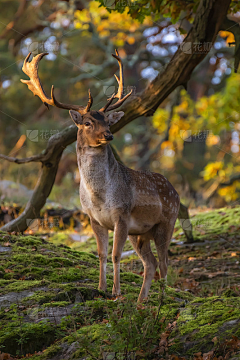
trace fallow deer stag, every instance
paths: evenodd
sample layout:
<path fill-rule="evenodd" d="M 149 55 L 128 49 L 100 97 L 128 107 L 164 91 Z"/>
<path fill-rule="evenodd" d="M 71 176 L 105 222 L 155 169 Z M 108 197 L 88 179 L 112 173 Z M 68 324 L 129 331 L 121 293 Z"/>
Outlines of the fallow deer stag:
<path fill-rule="evenodd" d="M 113 295 L 120 295 L 120 262 L 122 251 L 128 235 L 133 246 L 144 266 L 144 279 L 138 300 L 141 301 L 147 297 L 158 263 L 151 250 L 150 239 L 154 240 L 158 254 L 160 273 L 161 278 L 166 278 L 168 263 L 168 250 L 179 209 L 179 197 L 176 191 L 166 178 L 160 174 L 144 171 L 135 171 L 126 167 L 116 160 L 109 144 L 113 137 L 109 127 L 121 119 L 124 115 L 123 111 L 107 113 L 117 108 L 130 96 L 131 92 L 124 96 L 123 66 L 117 50 L 113 57 L 118 61 L 120 74 L 119 78 L 115 75 L 119 85 L 117 94 L 113 94 L 104 107 L 97 111 L 91 109 L 93 101 L 90 91 L 88 103 L 86 107 L 61 103 L 57 101 L 54 95 L 54 89 L 52 85 L 51 98 L 46 95 L 38 75 L 38 66 L 40 61 L 46 53 L 38 54 L 29 63 L 30 53 L 25 59 L 22 70 L 25 74 L 29 76 L 30 80 L 22 80 L 34 94 L 38 96 L 46 106 L 50 105 L 70 110 L 70 116 L 78 128 L 76 151 L 80 176 L 80 199 L 83 210 L 90 217 L 92 228 L 96 236 L 100 263 L 100 272 L 99 289 L 106 291 L 106 269 L 108 249 L 108 230 L 114 230 L 114 237 L 112 257 L 114 272 L 114 283 L 112 291 Z M 118 98 L 117 102 L 113 103 L 114 98 Z"/>

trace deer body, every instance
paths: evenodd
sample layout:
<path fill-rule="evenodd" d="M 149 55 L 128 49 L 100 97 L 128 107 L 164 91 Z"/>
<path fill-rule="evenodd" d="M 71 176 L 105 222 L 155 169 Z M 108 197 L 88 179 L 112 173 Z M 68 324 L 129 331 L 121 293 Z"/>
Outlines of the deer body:
<path fill-rule="evenodd" d="M 106 291 L 107 286 L 106 279 L 106 269 L 108 250 L 108 230 L 114 230 L 114 237 L 112 257 L 114 272 L 114 282 L 112 292 L 115 296 L 120 294 L 120 262 L 122 251 L 128 235 L 133 246 L 142 261 L 144 268 L 144 279 L 139 298 L 139 302 L 147 297 L 157 266 L 159 266 L 161 279 L 167 276 L 168 258 L 168 248 L 172 235 L 180 204 L 179 197 L 172 185 L 162 175 L 144 171 L 135 171 L 124 166 L 116 160 L 109 144 L 113 137 L 110 130 L 111 125 L 115 124 L 124 115 L 123 111 L 106 113 L 117 108 L 130 96 L 131 92 L 124 96 L 123 71 L 122 61 L 117 51 L 112 56 L 117 59 L 120 69 L 120 77 L 115 76 L 119 85 L 117 95 L 113 94 L 105 106 L 98 111 L 90 110 L 93 102 L 90 90 L 88 103 L 86 107 L 58 102 L 54 95 L 54 87 L 52 87 L 51 98 L 46 95 L 38 75 L 38 66 L 40 61 L 47 53 L 36 55 L 30 63 L 29 60 L 31 53 L 26 57 L 22 69 L 29 76 L 30 80 L 22 80 L 34 94 L 38 96 L 46 106 L 50 105 L 70 110 L 70 116 L 78 128 L 77 143 L 77 155 L 80 174 L 80 198 L 83 209 L 90 217 L 92 228 L 96 236 L 100 263 L 100 270 L 99 289 Z M 159 263 L 151 251 L 150 240 L 154 240 L 158 255 Z M 111 104 L 115 98 L 119 98 L 117 102 Z"/>
<path fill-rule="evenodd" d="M 136 251 L 142 259 L 145 269 L 144 283 L 139 297 L 140 301 L 147 296 L 157 266 L 157 262 L 150 248 L 150 240 L 154 238 L 159 256 L 161 277 L 166 277 L 167 271 L 167 252 L 179 208 L 179 197 L 176 191 L 164 176 L 146 171 L 135 171 L 124 166 L 116 160 L 112 151 L 110 145 L 95 147 L 81 147 L 84 142 L 81 136 L 81 130 L 78 131 L 77 152 L 78 164 L 80 175 L 80 199 L 83 210 L 90 217 L 92 226 L 97 239 L 100 262 L 100 277 L 99 288 L 106 291 L 106 270 L 108 235 L 108 230 L 115 231 L 114 246 L 112 255 L 114 267 L 114 279 L 113 294 L 120 295 L 120 281 L 119 268 L 122 251 L 128 234 Z"/>
<path fill-rule="evenodd" d="M 174 213 L 178 213 L 178 196 L 173 187 L 168 191 L 171 185 L 162 175 L 144 171 L 135 171 L 128 168 L 118 162 L 115 158 L 110 146 L 99 149 L 92 148 L 90 151 L 80 151 L 77 144 L 78 164 L 81 179 L 80 182 L 80 199 L 83 211 L 87 213 L 89 217 L 97 221 L 100 225 L 113 231 L 116 222 L 119 216 L 128 216 L 128 235 L 138 235 L 146 233 L 167 214 L 162 204 L 165 202 L 168 209 L 169 193 L 173 195 L 172 203 L 169 201 L 169 207 Z M 164 190 L 164 185 L 169 187 Z"/>

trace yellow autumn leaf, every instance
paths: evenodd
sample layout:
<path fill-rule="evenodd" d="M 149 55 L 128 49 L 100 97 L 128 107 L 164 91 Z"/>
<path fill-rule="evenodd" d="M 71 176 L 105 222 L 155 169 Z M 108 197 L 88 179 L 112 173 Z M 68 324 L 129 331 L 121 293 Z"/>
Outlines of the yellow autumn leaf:
<path fill-rule="evenodd" d="M 95 1 L 90 1 L 87 8 L 81 11 L 77 10 L 74 15 L 75 15 L 75 19 L 74 24 L 76 28 L 80 29 L 87 23 L 91 22 L 98 32 L 100 37 L 109 36 L 111 40 L 115 45 L 119 46 L 123 46 L 126 40 L 130 44 L 134 44 L 136 40 L 135 41 L 135 37 L 137 30 L 141 25 L 138 20 L 132 18 L 132 17 L 128 12 L 129 10 L 127 6 L 124 11 L 121 15 L 118 11 L 113 11 L 109 13 L 104 7 L 99 7 L 99 3 Z M 144 19 L 143 25 L 148 25 L 149 26 L 153 24 L 153 22 L 150 16 L 149 16 Z M 130 35 L 126 38 L 127 34 L 123 37 L 122 33 L 126 32 L 130 32 L 135 34 L 130 36 Z"/>
<path fill-rule="evenodd" d="M 212 136 L 208 136 L 206 140 L 206 145 L 208 146 L 212 146 L 218 144 L 220 141 L 220 137 L 217 135 L 210 135 Z"/>
<path fill-rule="evenodd" d="M 161 145 L 161 149 L 164 149 L 168 147 L 171 147 L 172 143 L 169 141 L 164 141 Z"/>
<path fill-rule="evenodd" d="M 223 168 L 223 162 L 211 162 L 213 163 L 208 163 L 204 169 L 204 171 L 202 173 L 204 180 L 208 181 L 209 180 L 217 176 L 219 171 Z"/>
<path fill-rule="evenodd" d="M 218 190 L 218 194 L 224 198 L 227 202 L 236 200 L 238 197 L 236 190 L 236 184 L 232 184 L 234 185 L 224 187 L 224 188 Z"/>
<path fill-rule="evenodd" d="M 135 38 L 132 36 L 127 36 L 126 41 L 131 45 L 135 43 Z"/>
<path fill-rule="evenodd" d="M 226 31 L 220 31 L 219 33 L 222 38 L 226 38 L 226 42 L 229 43 L 235 42 L 235 38 L 233 34 L 233 33 Z"/>

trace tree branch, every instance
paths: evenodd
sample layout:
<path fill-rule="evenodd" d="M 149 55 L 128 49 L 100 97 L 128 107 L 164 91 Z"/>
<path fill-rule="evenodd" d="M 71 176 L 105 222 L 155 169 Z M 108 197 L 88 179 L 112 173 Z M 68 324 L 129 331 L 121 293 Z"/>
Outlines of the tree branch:
<path fill-rule="evenodd" d="M 36 155 L 31 157 L 19 159 L 19 158 L 10 157 L 2 154 L 0 154 L 0 159 L 2 159 L 6 160 L 10 162 L 13 162 L 17 164 L 22 164 L 32 162 L 41 162 L 43 160 L 44 156 L 45 155 Z"/>
<path fill-rule="evenodd" d="M 47 147 L 42 154 L 37 155 L 30 157 L 21 159 L 17 158 L 15 158 L 0 154 L 0 158 L 4 159 L 11 162 L 16 162 L 14 163 L 20 164 L 32 162 L 41 162 L 44 164 L 52 161 L 52 159 L 56 151 L 60 148 L 63 150 L 69 145 L 75 141 L 76 140 L 77 132 L 77 128 L 75 125 L 71 125 L 60 132 L 50 137 L 49 141 L 48 142 Z"/>

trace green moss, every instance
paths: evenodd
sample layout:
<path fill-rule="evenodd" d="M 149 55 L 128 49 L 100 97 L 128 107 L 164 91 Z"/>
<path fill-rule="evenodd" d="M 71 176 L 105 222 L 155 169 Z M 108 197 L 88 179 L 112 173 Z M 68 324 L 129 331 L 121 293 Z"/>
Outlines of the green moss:
<path fill-rule="evenodd" d="M 133 282 L 138 283 L 142 283 L 143 279 L 141 276 L 133 273 L 122 272 L 124 273 L 121 273 L 121 281 Z"/>
<path fill-rule="evenodd" d="M 81 258 L 83 261 L 85 257 L 86 261 L 89 261 L 90 257 L 91 258 L 95 260 L 99 259 L 94 255 L 90 253 L 87 253 L 82 251 L 80 252 L 79 250 L 78 254 L 82 257 Z"/>
<path fill-rule="evenodd" d="M 221 295 L 228 298 L 231 297 L 237 297 L 238 295 L 235 291 L 231 289 L 228 289 Z"/>
<path fill-rule="evenodd" d="M 44 304 L 43 308 L 52 307 L 64 307 L 72 303 L 68 301 L 53 301 L 49 303 L 44 303 Z"/>
<path fill-rule="evenodd" d="M 43 359 L 49 359 L 59 352 L 60 350 L 61 352 L 61 347 L 62 346 L 58 345 L 55 344 L 51 346 L 45 351 L 43 356 L 40 357 Z M 34 360 L 33 356 L 32 359 Z M 39 360 L 39 357 L 38 358 Z"/>
<path fill-rule="evenodd" d="M 171 347 L 172 354 L 176 351 L 183 355 L 185 351 L 183 338 L 190 343 L 196 344 L 190 350 L 186 352 L 189 355 L 195 352 L 206 350 L 210 351 L 213 346 L 212 340 L 216 335 L 219 341 L 224 340 L 226 336 L 226 331 L 228 332 L 228 336 L 235 335 L 239 327 L 240 311 L 240 298 L 229 298 L 229 299 L 217 297 L 202 299 L 198 298 L 191 302 L 184 308 L 180 310 L 180 314 L 177 321 L 177 328 L 171 335 L 171 337 L 182 340 L 178 344 Z M 228 322 L 231 322 L 230 331 L 227 327 Z"/>
<path fill-rule="evenodd" d="M 22 354 L 33 353 L 36 351 L 40 351 L 44 346 L 48 346 L 55 340 L 57 329 L 47 322 L 40 322 L 37 324 L 32 324 L 26 323 L 20 324 L 16 322 L 12 322 L 11 326 L 5 327 L 4 332 L 0 330 L 0 350 L 14 355 L 17 354 Z"/>
<path fill-rule="evenodd" d="M 35 291 L 34 294 L 23 299 L 22 302 L 25 304 L 29 304 L 29 305 L 33 304 L 37 304 L 41 305 L 47 303 L 51 302 L 49 301 L 54 301 L 58 293 L 57 293 L 54 291 L 44 291 L 38 290 L 40 291 Z"/>
<path fill-rule="evenodd" d="M 11 236 L 11 252 L 1 255 L 1 270 L 8 278 L 0 278 L 0 290 L 1 294 L 19 293 L 19 302 L 13 306 L 8 305 L 6 313 L 3 308 L 0 312 L 1 323 L 0 340 L 4 342 L 16 352 L 20 345 L 24 344 L 24 351 L 33 353 L 41 347 L 42 340 L 49 348 L 40 356 L 35 355 L 32 360 L 49 359 L 56 355 L 61 359 L 62 349 L 61 344 L 69 345 L 74 342 L 78 344 L 71 358 L 101 357 L 101 348 L 110 351 L 114 349 L 121 349 L 128 335 L 124 332 L 126 328 L 129 332 L 133 323 L 139 325 L 139 343 L 143 344 L 141 329 L 146 325 L 145 332 L 150 325 L 151 332 L 149 349 L 159 343 L 161 335 L 168 323 L 177 322 L 176 327 L 170 336 L 174 339 L 174 345 L 170 347 L 171 352 L 190 357 L 195 352 L 201 351 L 213 347 L 212 338 L 219 335 L 231 338 L 232 334 L 240 336 L 239 324 L 234 322 L 240 317 L 239 308 L 239 299 L 234 291 L 228 290 L 221 297 L 213 296 L 209 298 L 195 297 L 189 292 L 167 287 L 162 295 L 163 281 L 153 281 L 148 300 L 144 302 L 144 307 L 139 313 L 136 307 L 136 301 L 142 285 L 143 277 L 131 272 L 131 262 L 135 263 L 139 272 L 142 270 L 142 262 L 135 257 L 121 262 L 121 286 L 123 298 L 116 301 L 108 300 L 109 294 L 97 290 L 99 278 L 99 262 L 97 257 L 84 251 L 79 252 L 66 246 L 52 244 L 37 237 Z M 64 313 L 61 308 L 67 307 L 67 316 L 63 316 L 61 325 L 44 321 L 37 324 L 28 315 L 35 311 L 39 312 L 50 307 L 60 307 L 55 310 Z M 107 291 L 111 293 L 113 282 L 112 263 L 107 262 Z M 81 244 L 81 250 L 92 249 L 96 254 L 96 239 L 91 239 L 89 244 Z M 194 256 L 194 252 L 186 248 L 185 256 Z M 158 310 L 160 304 L 159 318 L 160 322 L 155 323 L 155 315 Z M 212 212 L 209 216 L 215 220 L 221 216 Z M 128 250 L 131 246 L 128 241 L 124 250 Z M 232 215 L 226 218 L 228 225 Z M 116 314 L 117 323 L 113 322 Z M 33 347 L 27 349 L 28 343 Z M 110 247 L 111 252 L 112 242 L 111 236 Z M 6 268 L 12 270 L 5 273 Z M 35 340 L 37 335 L 41 341 Z M 190 344 L 187 349 L 184 344 Z M 111 338 L 111 345 L 107 344 Z M 54 343 L 57 338 L 59 342 Z"/>
<path fill-rule="evenodd" d="M 32 281 L 30 280 L 26 281 L 22 280 L 24 281 L 18 281 L 10 282 L 6 287 L 5 285 L 3 289 L 1 289 L 1 293 L 5 294 L 11 292 L 18 292 L 29 289 L 46 285 L 48 283 L 44 280 L 36 280 Z"/>
<path fill-rule="evenodd" d="M 191 217 L 192 222 L 193 226 L 193 231 L 194 237 L 199 239 L 204 238 L 208 235 L 212 235 L 217 234 L 223 235 L 224 233 L 228 233 L 230 227 L 236 227 L 236 233 L 238 230 L 239 224 L 238 220 L 240 216 L 240 207 L 238 206 L 233 208 L 225 208 L 207 211 L 201 212 Z M 179 221 L 177 221 L 175 228 L 175 236 L 178 236 L 182 231 Z M 204 230 L 204 234 L 202 234 L 201 230 Z M 208 238 L 211 239 L 211 237 Z"/>

